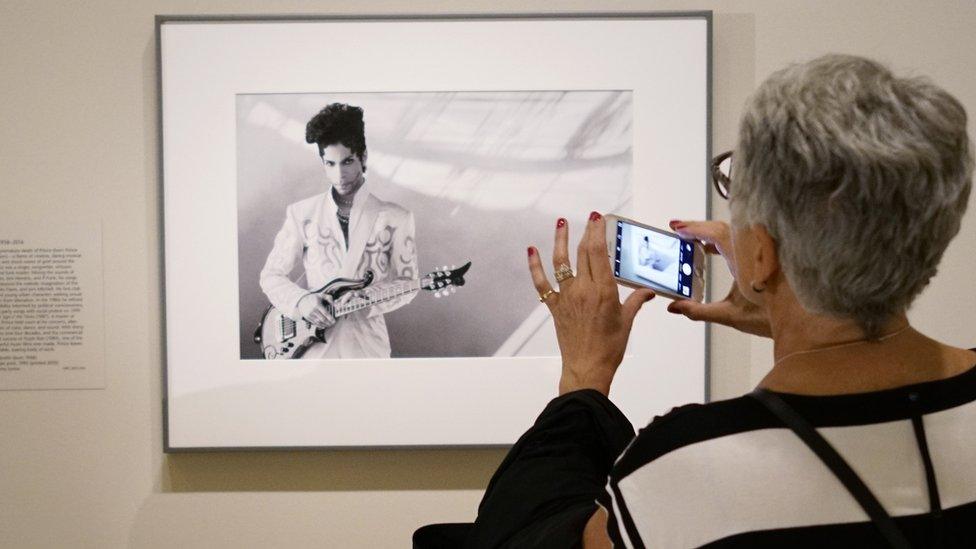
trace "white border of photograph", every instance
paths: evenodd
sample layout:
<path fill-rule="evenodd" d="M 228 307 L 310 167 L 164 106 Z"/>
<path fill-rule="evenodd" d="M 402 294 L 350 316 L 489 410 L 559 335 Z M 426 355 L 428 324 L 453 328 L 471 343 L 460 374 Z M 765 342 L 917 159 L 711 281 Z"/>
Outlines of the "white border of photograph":
<path fill-rule="evenodd" d="M 487 18 L 437 17 L 334 19 L 157 18 L 159 71 L 165 273 L 166 349 L 164 411 L 165 450 L 508 445 L 514 442 L 556 393 L 560 358 L 482 358 L 291 361 L 287 363 L 239 359 L 236 219 L 235 94 L 246 93 L 533 90 L 634 90 L 633 218 L 664 228 L 670 218 L 705 219 L 708 213 L 707 170 L 710 87 L 710 13 L 532 16 Z M 707 327 L 666 314 L 662 297 L 639 314 L 628 351 L 610 396 L 638 428 L 675 405 L 707 399 Z M 524 255 L 528 242 L 498 242 Z"/>

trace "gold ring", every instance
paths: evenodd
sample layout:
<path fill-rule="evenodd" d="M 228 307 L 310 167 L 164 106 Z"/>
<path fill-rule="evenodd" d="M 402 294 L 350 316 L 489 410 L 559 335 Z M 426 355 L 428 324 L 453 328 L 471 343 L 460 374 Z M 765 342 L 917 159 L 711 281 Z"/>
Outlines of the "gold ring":
<path fill-rule="evenodd" d="M 561 263 L 557 268 L 555 272 L 555 278 L 558 284 L 574 276 L 574 274 L 570 266 L 565 263 Z"/>
<path fill-rule="evenodd" d="M 539 300 L 540 302 L 544 302 L 552 295 L 556 293 L 554 289 L 550 288 L 550 289 L 543 293 L 539 295 Z"/>

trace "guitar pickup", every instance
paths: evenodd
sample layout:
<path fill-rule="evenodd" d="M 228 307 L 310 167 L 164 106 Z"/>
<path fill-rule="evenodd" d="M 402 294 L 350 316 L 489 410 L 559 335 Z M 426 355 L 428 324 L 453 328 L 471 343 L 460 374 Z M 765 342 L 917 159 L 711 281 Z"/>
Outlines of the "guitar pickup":
<path fill-rule="evenodd" d="M 295 337 L 296 333 L 296 322 L 284 316 L 280 318 L 278 334 L 279 333 L 278 341 L 283 342 Z"/>

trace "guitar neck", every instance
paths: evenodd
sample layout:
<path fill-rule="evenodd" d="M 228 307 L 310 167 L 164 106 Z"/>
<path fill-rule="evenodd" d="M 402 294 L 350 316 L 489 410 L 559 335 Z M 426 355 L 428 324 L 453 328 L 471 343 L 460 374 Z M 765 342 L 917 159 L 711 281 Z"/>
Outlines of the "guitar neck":
<path fill-rule="evenodd" d="M 365 290 L 365 297 L 356 297 L 335 307 L 333 313 L 334 317 L 338 318 L 369 307 L 374 305 L 392 300 L 402 296 L 417 292 L 420 288 L 420 280 L 418 280 L 400 282 L 378 290 L 374 289 L 369 289 Z"/>

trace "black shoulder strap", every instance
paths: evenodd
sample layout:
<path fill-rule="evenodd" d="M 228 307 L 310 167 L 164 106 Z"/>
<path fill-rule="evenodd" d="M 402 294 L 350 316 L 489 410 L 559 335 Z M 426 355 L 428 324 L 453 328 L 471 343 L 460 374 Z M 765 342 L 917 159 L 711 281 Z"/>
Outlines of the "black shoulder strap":
<path fill-rule="evenodd" d="M 911 545 L 874 495 L 838 452 L 800 415 L 777 395 L 760 388 L 752 392 L 751 396 L 759 401 L 793 431 L 822 461 L 829 468 L 861 506 L 891 546 L 898 549 L 910 549 Z"/>

